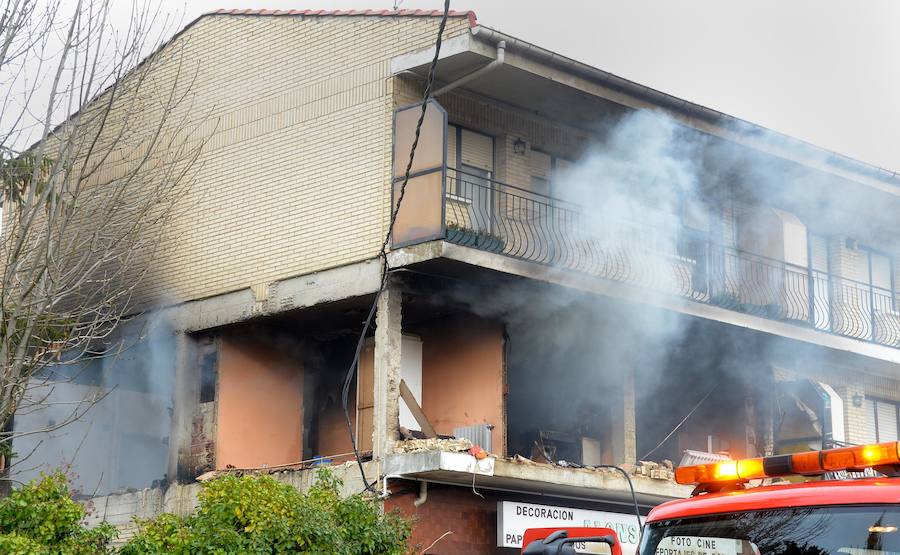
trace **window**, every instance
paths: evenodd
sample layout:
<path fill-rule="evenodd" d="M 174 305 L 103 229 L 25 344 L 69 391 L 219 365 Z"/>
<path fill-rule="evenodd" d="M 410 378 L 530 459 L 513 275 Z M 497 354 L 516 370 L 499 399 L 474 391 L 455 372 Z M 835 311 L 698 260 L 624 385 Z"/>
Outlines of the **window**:
<path fill-rule="evenodd" d="M 862 506 L 820 506 L 746 511 L 653 522 L 646 527 L 639 555 L 655 555 L 663 553 L 693 553 L 699 555 L 715 553 L 736 553 L 766 555 L 807 555 L 818 554 L 871 555 L 893 555 L 900 551 L 900 537 L 895 533 L 900 522 L 900 512 L 894 504 Z"/>
<path fill-rule="evenodd" d="M 490 188 L 490 172 L 478 167 L 462 164 L 460 167 L 460 172 L 455 182 L 456 186 L 453 193 L 460 197 L 470 200 L 480 198 L 489 192 Z"/>
<path fill-rule="evenodd" d="M 448 128 L 448 167 L 458 170 L 449 172 L 448 191 L 459 203 L 452 219 L 456 224 L 478 233 L 491 231 L 494 218 L 492 203 L 493 137 L 450 124 Z"/>
<path fill-rule="evenodd" d="M 489 186 L 489 182 L 492 177 L 493 167 L 493 137 L 454 125 L 448 125 L 448 167 L 460 170 L 451 174 L 452 185 L 450 189 L 450 193 L 469 200 L 479 197 Z"/>
<path fill-rule="evenodd" d="M 896 402 L 877 399 L 867 397 L 864 402 L 864 407 L 866 414 L 866 442 L 876 443 L 880 442 L 897 441 L 900 435 L 898 412 L 900 405 Z"/>
<path fill-rule="evenodd" d="M 848 277 L 861 283 L 865 290 L 863 294 L 871 296 L 871 308 L 878 312 L 886 312 L 896 310 L 893 278 L 893 260 L 885 254 L 867 247 L 859 246 L 857 252 L 855 263 L 852 269 L 854 275 Z"/>
<path fill-rule="evenodd" d="M 892 269 L 893 271 L 893 262 L 890 257 L 873 249 L 863 246 L 859 246 L 857 250 L 857 255 L 852 269 L 853 275 L 848 277 L 864 284 L 889 291 L 893 289 Z"/>
<path fill-rule="evenodd" d="M 559 186 L 559 176 L 571 166 L 572 162 L 564 158 L 545 153 L 539 150 L 531 149 L 529 155 L 530 187 L 532 191 L 538 194 L 546 196 L 556 195 L 558 196 L 565 193 Z"/>
<path fill-rule="evenodd" d="M 548 196 L 550 191 L 550 183 L 549 179 L 542 177 L 535 176 L 531 176 L 530 183 L 530 190 L 541 195 Z"/>

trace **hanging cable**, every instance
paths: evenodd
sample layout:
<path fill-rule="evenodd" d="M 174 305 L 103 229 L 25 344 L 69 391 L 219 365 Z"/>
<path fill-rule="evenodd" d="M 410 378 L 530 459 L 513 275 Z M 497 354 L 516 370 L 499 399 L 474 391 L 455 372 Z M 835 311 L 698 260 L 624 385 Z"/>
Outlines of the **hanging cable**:
<path fill-rule="evenodd" d="M 698 408 L 701 406 L 718 387 L 720 382 L 717 382 L 706 394 L 684 417 L 657 445 L 638 460 L 645 460 L 658 449 L 681 428 Z"/>
<path fill-rule="evenodd" d="M 409 159 L 400 188 L 396 203 L 392 205 L 388 228 L 379 253 L 381 261 L 381 272 L 379 288 L 375 295 L 371 308 L 363 325 L 356 347 L 354 357 L 347 371 L 342 388 L 342 404 L 353 450 L 365 488 L 370 491 L 377 493 L 372 484 L 368 482 L 358 449 L 349 410 L 349 390 L 357 367 L 368 330 L 376 313 L 379 300 L 387 286 L 389 275 L 388 259 L 387 254 L 391 236 L 401 204 L 403 200 L 413 164 L 422 126 L 433 87 L 435 71 L 438 60 L 442 42 L 442 37 L 449 14 L 450 0 L 445 0 L 443 11 L 435 43 L 435 52 L 427 74 L 426 83 L 422 101 L 422 109 L 415 128 L 415 136 L 410 149 Z"/>
<path fill-rule="evenodd" d="M 628 473 L 622 468 L 616 465 L 599 464 L 601 465 L 590 465 L 594 468 L 604 468 L 617 470 L 619 472 L 625 477 L 630 489 L 635 515 L 638 521 L 639 543 L 642 541 L 643 535 L 641 516 L 632 480 Z"/>
<path fill-rule="evenodd" d="M 596 469 L 601 468 L 616 470 L 624 476 L 629 486 L 635 515 L 638 521 L 639 543 L 642 541 L 643 535 L 641 516 L 632 480 L 626 470 L 619 466 L 608 464 L 599 464 L 595 465 L 586 465 L 587 467 Z M 559 461 L 551 457 L 547 451 L 542 438 L 540 437 L 534 443 L 546 459 L 556 465 L 560 465 Z M 473 490 L 474 488 L 474 477 L 473 479 Z M 581 467 L 581 465 L 576 466 Z"/>

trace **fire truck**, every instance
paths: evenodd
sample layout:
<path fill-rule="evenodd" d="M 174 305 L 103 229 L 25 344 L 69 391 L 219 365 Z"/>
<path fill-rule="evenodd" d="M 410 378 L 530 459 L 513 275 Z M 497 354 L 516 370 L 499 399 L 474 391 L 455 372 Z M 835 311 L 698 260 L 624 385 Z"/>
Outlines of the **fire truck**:
<path fill-rule="evenodd" d="M 654 508 L 647 516 L 638 555 L 900 555 L 900 441 L 680 467 L 675 471 L 677 483 L 696 485 L 691 498 L 667 502 Z M 526 532 L 523 554 L 575 553 L 586 550 L 620 555 L 615 549 L 618 543 L 613 531 L 606 529 L 543 530 Z M 831 479 L 835 474 L 874 474 L 874 477 Z M 595 550 L 601 544 L 605 551 Z"/>

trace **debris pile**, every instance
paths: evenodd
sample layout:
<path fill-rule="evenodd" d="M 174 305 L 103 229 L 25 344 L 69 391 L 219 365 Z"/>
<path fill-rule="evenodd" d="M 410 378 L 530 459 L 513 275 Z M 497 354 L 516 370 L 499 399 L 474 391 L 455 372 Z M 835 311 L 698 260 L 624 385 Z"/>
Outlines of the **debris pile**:
<path fill-rule="evenodd" d="M 632 474 L 636 476 L 645 476 L 653 479 L 668 480 L 674 480 L 674 466 L 671 460 L 665 460 L 660 463 L 649 461 L 640 461 L 634 468 Z"/>
<path fill-rule="evenodd" d="M 395 450 L 400 453 L 412 453 L 432 451 L 459 452 L 467 452 L 474 446 L 468 439 L 462 438 L 426 438 L 424 439 L 408 439 L 397 443 Z"/>
<path fill-rule="evenodd" d="M 661 462 L 641 461 L 636 464 L 624 464 L 618 465 L 631 476 L 641 476 L 653 479 L 664 480 L 670 481 L 674 480 L 674 466 L 671 460 L 665 460 Z M 584 465 L 563 460 L 552 462 L 535 461 L 520 455 L 516 455 L 507 459 L 518 464 L 535 465 L 549 465 L 567 468 L 588 470 L 595 472 L 605 472 L 618 474 L 617 470 L 602 466 Z"/>

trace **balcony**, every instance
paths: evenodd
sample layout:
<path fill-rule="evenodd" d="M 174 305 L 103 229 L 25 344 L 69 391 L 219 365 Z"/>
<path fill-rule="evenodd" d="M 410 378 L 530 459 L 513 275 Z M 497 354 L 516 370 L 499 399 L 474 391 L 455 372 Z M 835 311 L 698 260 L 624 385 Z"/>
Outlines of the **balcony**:
<path fill-rule="evenodd" d="M 624 222 L 593 222 L 579 206 L 501 182 L 444 167 L 444 171 L 410 180 L 395 230 L 394 246 L 438 239 L 489 252 L 676 295 L 702 303 L 884 345 L 900 348 L 900 294 L 825 272 L 745 252 L 711 241 L 707 235 L 687 229 L 665 230 Z"/>

